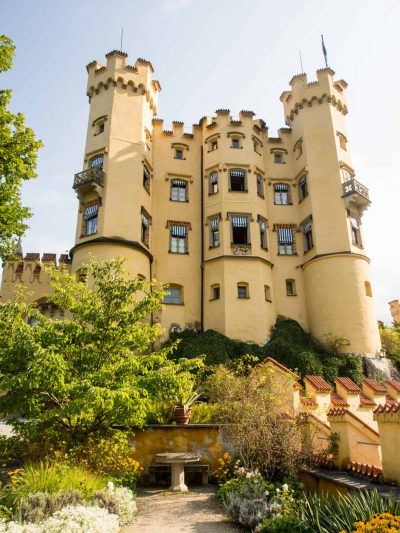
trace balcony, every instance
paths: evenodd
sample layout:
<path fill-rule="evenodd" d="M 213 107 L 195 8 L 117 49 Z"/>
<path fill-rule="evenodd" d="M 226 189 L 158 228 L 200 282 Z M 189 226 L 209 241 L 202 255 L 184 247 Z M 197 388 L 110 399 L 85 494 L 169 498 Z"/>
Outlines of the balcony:
<path fill-rule="evenodd" d="M 370 206 L 369 192 L 368 188 L 367 188 L 355 179 L 353 178 L 342 184 L 343 192 L 343 196 L 347 208 L 351 204 L 353 204 L 362 211 Z"/>
<path fill-rule="evenodd" d="M 96 192 L 101 197 L 101 190 L 103 187 L 105 174 L 101 168 L 94 167 L 75 174 L 74 179 L 73 188 L 76 192 L 79 199 L 82 200 L 86 192 L 92 191 Z"/>

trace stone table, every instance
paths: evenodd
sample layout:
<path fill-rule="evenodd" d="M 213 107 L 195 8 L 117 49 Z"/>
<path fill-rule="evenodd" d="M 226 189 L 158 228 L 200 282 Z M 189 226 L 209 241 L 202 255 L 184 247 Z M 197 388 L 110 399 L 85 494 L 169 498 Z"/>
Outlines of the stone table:
<path fill-rule="evenodd" d="M 200 457 L 199 453 L 185 452 L 174 453 L 172 452 L 167 452 L 154 455 L 157 463 L 170 464 L 171 466 L 171 485 L 170 489 L 174 491 L 187 492 L 189 487 L 185 484 L 184 473 L 184 466 L 185 464 L 199 461 Z"/>

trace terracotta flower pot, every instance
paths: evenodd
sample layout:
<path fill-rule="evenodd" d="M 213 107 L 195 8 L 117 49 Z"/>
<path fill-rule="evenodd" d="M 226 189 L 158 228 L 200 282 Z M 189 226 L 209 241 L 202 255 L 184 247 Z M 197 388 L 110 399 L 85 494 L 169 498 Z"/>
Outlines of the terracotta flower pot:
<path fill-rule="evenodd" d="M 191 408 L 187 409 L 182 405 L 176 405 L 174 411 L 174 421 L 178 424 L 188 424 L 189 422 L 190 417 L 191 413 Z"/>

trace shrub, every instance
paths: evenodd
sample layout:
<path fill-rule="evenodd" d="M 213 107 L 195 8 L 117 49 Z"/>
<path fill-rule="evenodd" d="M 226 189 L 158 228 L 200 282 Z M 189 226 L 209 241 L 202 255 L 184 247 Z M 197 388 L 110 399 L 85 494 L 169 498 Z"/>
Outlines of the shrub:
<path fill-rule="evenodd" d="M 384 513 L 380 514 L 377 514 L 371 517 L 371 519 L 367 522 L 358 522 L 354 524 L 355 530 L 354 528 L 353 533 L 389 533 L 397 531 L 400 531 L 400 516 L 394 516 L 389 513 Z"/>
<path fill-rule="evenodd" d="M 44 493 L 53 494 L 65 492 L 69 490 L 80 492 L 85 500 L 93 497 L 95 493 L 106 486 L 106 482 L 105 478 L 85 470 L 83 468 L 65 463 L 53 464 L 39 462 L 41 463 L 31 464 L 20 470 L 12 476 L 11 483 L 3 487 L 0 493 L 0 497 L 7 506 L 13 507 L 24 499 L 35 493 Z"/>
<path fill-rule="evenodd" d="M 38 523 L 46 519 L 51 516 L 56 512 L 69 505 L 76 505 L 81 504 L 83 500 L 82 493 L 72 490 L 68 490 L 67 492 L 52 494 L 41 492 L 28 495 L 27 497 L 21 500 L 14 514 L 14 518 L 18 521 Z"/>
<path fill-rule="evenodd" d="M 84 445 L 74 448 L 71 452 L 70 457 L 76 461 L 79 465 L 85 469 L 120 481 L 126 484 L 134 484 L 139 473 L 140 469 L 138 461 L 134 457 L 134 449 L 129 442 L 128 434 L 118 431 L 110 435 L 101 437 L 91 436 Z"/>
<path fill-rule="evenodd" d="M 368 492 L 350 492 L 345 495 L 339 495 L 335 498 L 310 494 L 305 495 L 299 504 L 297 509 L 298 513 L 297 515 L 304 527 L 308 527 L 312 531 L 324 533 L 336 533 L 340 531 L 350 532 L 353 531 L 353 524 L 361 520 L 368 521 L 370 517 L 376 514 L 389 513 L 393 515 L 400 515 L 400 503 L 395 502 L 392 497 L 382 498 L 376 490 Z"/>
<path fill-rule="evenodd" d="M 266 519 L 262 524 L 261 529 L 261 533 L 287 533 L 292 532 L 305 533 L 309 530 L 302 527 L 299 522 L 294 516 L 288 515 L 278 515 L 274 517 Z"/>
<path fill-rule="evenodd" d="M 125 487 L 114 487 L 113 483 L 109 481 L 107 489 L 96 493 L 93 503 L 99 507 L 107 509 L 110 514 L 117 514 L 119 518 L 119 522 L 121 526 L 130 523 L 133 519 L 134 516 L 137 511 L 137 508 L 133 492 L 129 489 Z"/>
<path fill-rule="evenodd" d="M 107 510 L 92 506 L 80 506 L 68 506 L 57 512 L 51 517 L 41 524 L 43 533 L 59 533 L 63 531 L 72 531 L 76 533 L 80 532 L 85 533 L 89 531 L 92 533 L 116 533 L 120 530 L 118 516 L 113 514 L 109 514 Z"/>
<path fill-rule="evenodd" d="M 216 420 L 216 414 L 217 406 L 214 404 L 200 402 L 191 406 L 191 410 L 190 423 L 193 424 L 203 424 L 214 423 Z"/>

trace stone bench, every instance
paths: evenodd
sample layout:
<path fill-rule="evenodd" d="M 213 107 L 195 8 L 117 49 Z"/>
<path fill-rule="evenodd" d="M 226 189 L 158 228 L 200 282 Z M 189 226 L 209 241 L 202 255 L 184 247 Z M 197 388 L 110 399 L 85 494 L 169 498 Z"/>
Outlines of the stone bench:
<path fill-rule="evenodd" d="M 185 472 L 191 473 L 194 472 L 200 472 L 202 477 L 202 485 L 208 485 L 209 471 L 209 464 L 193 463 L 193 464 L 189 463 L 184 465 Z M 171 472 L 171 465 L 165 464 L 153 464 L 148 466 L 148 471 L 150 484 L 154 485 L 157 481 L 156 478 L 156 474 L 158 473 L 162 474 Z"/>

